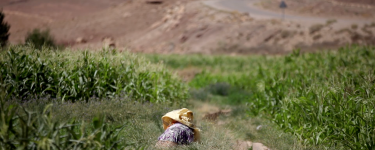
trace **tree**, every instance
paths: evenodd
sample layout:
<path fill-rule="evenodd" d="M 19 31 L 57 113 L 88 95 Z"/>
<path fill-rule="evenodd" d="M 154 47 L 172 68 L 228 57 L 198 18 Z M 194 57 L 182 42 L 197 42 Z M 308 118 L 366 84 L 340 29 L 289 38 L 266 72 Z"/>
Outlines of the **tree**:
<path fill-rule="evenodd" d="M 2 11 L 1 9 L 0 11 L 0 47 L 2 47 L 6 46 L 7 43 L 10 35 L 9 31 L 10 27 L 10 25 L 4 21 L 5 16 L 3 12 Z"/>
<path fill-rule="evenodd" d="M 43 31 L 38 29 L 34 29 L 32 32 L 28 32 L 26 37 L 25 39 L 25 43 L 31 43 L 36 47 L 34 48 L 40 49 L 44 46 L 55 48 L 53 47 L 57 47 L 56 46 L 55 42 L 53 38 L 50 34 L 48 29 Z"/>

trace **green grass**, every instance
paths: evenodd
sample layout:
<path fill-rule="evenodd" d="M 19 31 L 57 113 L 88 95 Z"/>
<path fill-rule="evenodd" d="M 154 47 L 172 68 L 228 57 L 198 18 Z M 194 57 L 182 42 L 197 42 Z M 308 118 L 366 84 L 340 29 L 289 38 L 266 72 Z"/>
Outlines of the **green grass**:
<path fill-rule="evenodd" d="M 74 103 L 68 102 L 53 102 L 53 100 L 46 98 L 37 101 L 19 102 L 16 100 L 8 101 L 0 106 L 14 106 L 18 103 L 19 107 L 13 107 L 14 114 L 6 112 L 0 114 L 12 114 L 13 118 L 5 117 L 7 119 L 17 123 L 14 125 L 5 121 L 0 121 L 0 125 L 2 125 L 0 147 L 8 150 L 10 143 L 2 141 L 10 141 L 15 148 L 33 149 L 39 148 L 44 149 L 56 149 L 60 148 L 65 149 L 109 149 L 110 146 L 113 149 L 154 149 L 158 138 L 163 132 L 161 117 L 167 112 L 183 107 L 191 108 L 195 112 L 195 107 L 188 103 L 182 105 L 176 104 L 172 105 L 168 105 L 164 103 L 157 103 L 141 102 L 130 99 L 126 97 L 118 97 L 107 99 L 91 99 L 87 102 L 83 102 L 79 101 Z M 223 128 L 214 125 L 209 122 L 196 119 L 198 127 L 202 130 L 202 142 L 180 147 L 176 149 L 231 149 L 235 143 L 235 137 L 228 137 L 227 132 L 223 132 Z M 102 137 L 103 134 L 107 135 L 111 138 Z M 195 114 L 196 118 L 202 114 Z M 4 139 L 4 137 L 13 137 L 8 139 Z M 31 120 L 31 123 L 27 123 L 27 120 Z M 11 129 L 3 129 L 8 126 Z M 1 112 L 7 109 L 0 109 Z M 27 140 L 23 140 L 25 135 Z M 9 133 L 2 133 L 5 131 Z M 25 144 L 18 144 L 22 142 Z M 29 113 L 31 114 L 29 119 Z"/>
<path fill-rule="evenodd" d="M 218 94 L 209 94 L 205 96 L 199 90 L 210 88 L 214 85 L 220 83 L 226 83 L 236 90 L 227 89 L 226 103 L 238 105 L 239 101 L 228 98 L 232 95 L 237 95 L 239 90 L 245 91 L 245 96 L 240 103 L 249 105 L 249 115 L 270 119 L 286 132 L 292 133 L 305 145 L 316 145 L 339 149 L 375 149 L 375 116 L 374 112 L 375 104 L 374 92 L 375 94 L 375 51 L 374 47 L 358 46 L 353 46 L 334 51 L 330 51 L 308 54 L 301 54 L 297 51 L 287 56 L 252 56 L 242 57 L 220 56 L 205 56 L 201 55 L 183 56 L 174 55 L 170 56 L 146 56 L 154 62 L 162 61 L 171 68 L 182 69 L 189 67 L 203 70 L 190 81 L 189 85 L 194 88 L 193 93 L 198 97 L 206 98 L 211 96 L 211 101 L 222 100 L 214 96 Z"/>
<path fill-rule="evenodd" d="M 375 97 L 375 47 L 351 46 L 335 51 L 301 54 L 297 50 L 286 56 L 232 56 L 180 55 L 145 55 L 146 58 L 127 53 L 118 53 L 114 51 L 87 52 L 35 50 L 31 47 L 11 47 L 6 51 L 1 52 L 0 61 L 1 70 L 0 79 L 1 116 L 0 147 L 35 149 L 39 147 L 43 149 L 60 147 L 70 149 L 106 149 L 119 141 L 115 148 L 140 149 L 153 149 L 159 135 L 163 132 L 160 118 L 166 112 L 183 107 L 192 108 L 196 113 L 197 126 L 202 129 L 202 142 L 179 148 L 186 149 L 232 149 L 237 140 L 249 140 L 263 143 L 273 149 L 374 149 L 375 143 Z M 200 105 L 207 102 L 223 107 L 230 107 L 233 111 L 230 116 L 222 116 L 218 118 L 225 123 L 220 126 L 200 119 Z M 185 84 L 168 70 L 180 71 L 187 68 L 202 70 L 187 83 L 190 87 L 189 94 Z M 185 102 L 188 93 L 193 100 Z M 262 130 L 255 130 L 258 125 L 262 125 Z"/>
<path fill-rule="evenodd" d="M 50 51 L 49 49 L 35 50 L 31 47 L 10 47 L 1 54 L 0 61 L 1 67 L 0 98 L 1 104 L 0 115 L 0 145 L 1 149 L 131 149 L 153 149 L 158 137 L 163 133 L 161 117 L 164 113 L 183 107 L 194 108 L 186 102 L 187 87 L 179 79 L 159 64 L 152 64 L 143 58 L 129 53 L 119 53 L 105 50 L 98 52 L 76 51 Z M 204 132 L 201 143 L 196 143 L 189 146 L 179 147 L 185 149 L 230 149 L 234 143 L 226 141 L 235 141 L 223 133 L 221 128 L 213 127 L 209 122 L 199 122 L 199 126 Z M 160 96 L 148 99 L 147 95 L 153 94 L 155 88 Z M 116 81 L 122 89 L 111 88 L 112 80 Z M 99 95 L 94 87 L 99 85 L 105 94 Z M 130 85 L 131 95 L 126 89 L 126 85 Z M 146 86 L 151 91 L 143 90 Z M 76 95 L 70 91 L 76 91 Z"/>
<path fill-rule="evenodd" d="M 160 65 L 150 63 L 142 57 L 128 53 L 118 53 L 114 50 L 110 51 L 104 50 L 98 52 L 80 51 L 54 51 L 47 48 L 36 50 L 31 46 L 11 46 L 0 52 L 0 100 L 1 104 L 0 113 L 0 149 L 142 149 L 150 146 L 161 131 L 161 114 L 171 110 L 173 105 L 184 104 L 187 96 L 187 87 L 174 75 Z M 154 104 L 160 107 L 150 107 Z"/>

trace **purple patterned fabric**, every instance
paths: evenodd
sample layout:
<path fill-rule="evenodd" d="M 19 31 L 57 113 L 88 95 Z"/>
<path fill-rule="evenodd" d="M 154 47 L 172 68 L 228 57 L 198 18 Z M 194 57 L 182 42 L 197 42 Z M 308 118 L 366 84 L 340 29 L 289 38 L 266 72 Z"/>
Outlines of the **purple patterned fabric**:
<path fill-rule="evenodd" d="M 185 125 L 180 123 L 176 123 L 174 124 L 165 130 L 165 132 L 157 139 L 160 141 L 170 141 L 174 142 L 178 144 L 189 144 L 193 142 L 194 140 L 194 134 L 193 129 L 192 129 Z"/>

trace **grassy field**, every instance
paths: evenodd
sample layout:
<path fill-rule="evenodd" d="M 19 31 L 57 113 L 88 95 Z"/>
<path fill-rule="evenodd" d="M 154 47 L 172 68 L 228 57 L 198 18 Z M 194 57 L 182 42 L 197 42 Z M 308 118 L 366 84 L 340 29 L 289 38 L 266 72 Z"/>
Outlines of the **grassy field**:
<path fill-rule="evenodd" d="M 197 124 L 202 130 L 202 142 L 180 148 L 186 149 L 232 149 L 238 141 L 246 141 L 261 142 L 272 149 L 374 149 L 375 137 L 374 91 L 375 87 L 375 47 L 353 46 L 334 51 L 303 54 L 296 51 L 286 56 L 231 56 L 183 55 L 150 55 L 138 56 L 133 54 L 104 50 L 100 52 L 35 50 L 31 47 L 11 47 L 1 52 L 0 63 L 1 68 L 0 81 L 1 116 L 0 145 L 1 149 L 23 148 L 28 149 L 111 149 L 153 149 L 159 135 L 163 132 L 160 118 L 166 112 L 183 107 L 190 108 L 195 112 Z M 202 120 L 203 112 L 200 107 L 207 104 L 220 108 L 230 108 L 233 112 L 228 116 L 219 116 L 221 123 Z M 194 72 L 195 76 L 186 82 L 181 81 L 173 72 L 186 73 L 186 69 Z M 263 129 L 257 129 L 261 125 Z"/>
<path fill-rule="evenodd" d="M 375 104 L 374 94 L 375 86 L 375 51 L 374 47 L 357 46 L 341 48 L 337 51 L 322 52 L 310 54 L 300 54 L 297 50 L 286 56 L 206 56 L 201 55 L 187 56 L 174 55 L 170 56 L 161 56 L 149 55 L 148 58 L 154 62 L 162 62 L 171 68 L 182 70 L 186 68 L 194 68 L 201 71 L 189 82 L 190 87 L 194 88 L 191 93 L 193 98 L 213 101 L 219 103 L 235 105 L 244 104 L 248 106 L 248 114 L 253 117 L 258 116 L 268 118 L 286 132 L 291 133 L 304 145 L 316 145 L 332 149 L 375 149 L 375 116 L 374 112 Z"/>

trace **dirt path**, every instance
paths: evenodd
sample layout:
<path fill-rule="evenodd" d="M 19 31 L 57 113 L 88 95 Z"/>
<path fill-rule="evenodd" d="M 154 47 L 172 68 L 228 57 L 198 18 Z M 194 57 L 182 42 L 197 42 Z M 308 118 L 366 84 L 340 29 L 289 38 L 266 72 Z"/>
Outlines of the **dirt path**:
<path fill-rule="evenodd" d="M 221 109 L 218 107 L 209 103 L 200 103 L 195 105 L 200 107 L 196 107 L 195 112 L 196 110 L 196 114 L 205 114 L 202 116 L 198 116 L 198 119 L 204 121 L 210 122 L 214 125 L 219 126 L 224 124 L 226 123 L 219 119 L 220 116 L 225 116 L 229 117 L 232 110 L 230 109 Z M 270 150 L 268 147 L 263 144 L 258 142 L 254 142 L 247 140 L 238 139 L 234 134 L 233 136 L 233 132 L 226 128 L 222 128 L 221 132 L 227 133 L 227 135 L 234 138 L 235 140 L 231 142 L 234 143 L 233 148 L 235 150 L 247 150 L 251 148 L 253 149 L 251 150 Z"/>
<path fill-rule="evenodd" d="M 244 12 L 257 19 L 282 19 L 283 17 L 281 8 L 279 12 L 271 11 L 259 8 L 254 5 L 262 0 L 230 0 L 232 1 L 224 0 L 209 0 L 207 1 L 203 1 L 204 4 L 214 8 L 229 11 L 236 11 L 244 13 Z M 289 14 L 285 14 L 284 16 L 284 20 L 298 22 L 298 23 L 310 25 L 320 23 L 324 23 L 328 20 L 333 18 L 325 17 L 320 17 L 306 16 Z M 337 27 L 342 27 L 350 25 L 354 23 L 360 25 L 362 25 L 368 23 L 370 23 L 374 20 L 368 19 L 347 19 L 339 18 L 341 19 L 334 18 L 337 20 L 337 24 L 334 25 Z"/>

